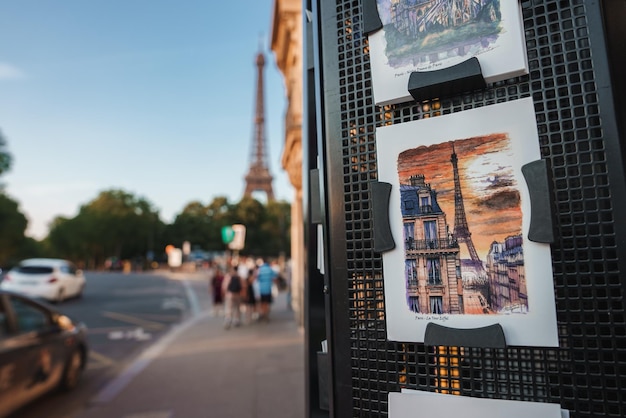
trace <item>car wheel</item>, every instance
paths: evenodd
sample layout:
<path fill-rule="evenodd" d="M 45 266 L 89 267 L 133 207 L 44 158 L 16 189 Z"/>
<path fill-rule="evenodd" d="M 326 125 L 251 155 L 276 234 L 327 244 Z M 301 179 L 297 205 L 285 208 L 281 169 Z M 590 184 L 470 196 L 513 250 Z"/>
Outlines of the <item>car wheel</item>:
<path fill-rule="evenodd" d="M 60 384 L 60 388 L 63 390 L 69 390 L 73 389 L 77 386 L 81 376 L 82 370 L 82 355 L 80 349 L 76 348 L 70 355 L 64 369 L 63 375 Z"/>

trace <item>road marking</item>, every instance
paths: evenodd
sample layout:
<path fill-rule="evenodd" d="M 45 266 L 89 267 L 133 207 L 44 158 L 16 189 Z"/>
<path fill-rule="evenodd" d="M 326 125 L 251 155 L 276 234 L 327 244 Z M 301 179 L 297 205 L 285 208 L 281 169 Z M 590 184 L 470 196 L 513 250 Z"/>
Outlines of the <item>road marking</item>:
<path fill-rule="evenodd" d="M 149 346 L 135 361 L 113 380 L 106 385 L 96 396 L 91 402 L 98 404 L 107 403 L 114 399 L 124 388 L 156 358 L 183 332 L 195 324 L 209 313 L 204 313 L 188 320 L 170 329 L 166 335 L 159 339 L 156 343 Z"/>
<path fill-rule="evenodd" d="M 161 330 L 166 327 L 166 325 L 156 322 L 144 320 L 136 317 L 118 313 L 112 312 L 108 312 L 104 311 L 100 313 L 102 316 L 118 320 L 140 326 L 144 328 L 156 331 Z"/>
<path fill-rule="evenodd" d="M 90 350 L 89 355 L 89 360 L 93 360 L 98 364 L 89 363 L 87 368 L 90 369 L 108 367 L 116 365 L 116 361 L 110 358 L 92 350 Z"/>
<path fill-rule="evenodd" d="M 197 297 L 196 293 L 194 292 L 190 283 L 188 280 L 183 280 L 183 284 L 189 303 L 192 317 L 198 316 L 201 310 Z"/>
<path fill-rule="evenodd" d="M 112 331 L 108 334 L 108 338 L 112 340 L 120 340 L 125 339 L 130 340 L 143 341 L 150 340 L 153 336 L 150 334 L 145 332 L 144 329 L 139 327 L 131 331 L 122 331 L 120 330 L 116 331 Z"/>
<path fill-rule="evenodd" d="M 107 334 L 114 331 L 124 331 L 128 330 L 135 329 L 135 327 L 131 325 L 127 325 L 129 326 L 106 327 L 96 328 L 88 328 L 87 330 L 88 334 Z"/>
<path fill-rule="evenodd" d="M 177 309 L 183 311 L 185 310 L 186 306 L 185 302 L 183 298 L 175 297 L 170 297 L 172 298 L 168 298 L 164 299 L 161 305 L 161 309 L 164 310 L 173 309 Z"/>

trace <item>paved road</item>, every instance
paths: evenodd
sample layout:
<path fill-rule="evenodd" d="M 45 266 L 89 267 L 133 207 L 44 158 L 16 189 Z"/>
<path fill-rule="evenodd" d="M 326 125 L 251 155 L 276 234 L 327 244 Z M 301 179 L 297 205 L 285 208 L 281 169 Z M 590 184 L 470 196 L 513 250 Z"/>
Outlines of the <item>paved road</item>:
<path fill-rule="evenodd" d="M 209 301 L 207 288 L 208 283 L 201 275 L 191 279 L 189 275 L 154 274 L 91 273 L 86 272 L 87 285 L 82 299 L 66 301 L 56 306 L 65 314 L 86 324 L 89 330 L 88 337 L 91 350 L 87 368 L 79 388 L 69 393 L 53 393 L 17 412 L 12 418 L 71 418 L 86 406 L 99 390 L 147 347 L 151 345 L 173 326 L 207 308 Z"/>

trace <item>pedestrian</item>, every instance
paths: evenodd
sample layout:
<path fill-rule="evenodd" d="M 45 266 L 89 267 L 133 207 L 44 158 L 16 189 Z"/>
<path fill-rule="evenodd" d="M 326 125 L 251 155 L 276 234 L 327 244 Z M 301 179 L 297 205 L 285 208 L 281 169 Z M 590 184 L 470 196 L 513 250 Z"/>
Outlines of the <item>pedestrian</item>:
<path fill-rule="evenodd" d="M 259 320 L 263 320 L 269 323 L 269 317 L 272 301 L 273 303 L 273 297 L 272 293 L 273 287 L 277 274 L 267 262 L 260 258 L 257 263 L 259 265 L 255 275 L 255 279 L 258 283 L 259 288 L 260 304 Z"/>
<path fill-rule="evenodd" d="M 250 274 L 245 281 L 245 294 L 244 298 L 246 323 L 250 323 L 257 319 L 258 315 L 257 310 L 257 298 L 254 285 L 255 279 L 254 274 Z"/>
<path fill-rule="evenodd" d="M 238 327 L 241 323 L 241 295 L 243 288 L 242 278 L 238 275 L 236 266 L 232 266 L 224 279 L 223 286 L 225 297 L 225 303 L 226 309 L 225 313 L 224 328 L 228 329 L 232 326 Z"/>
<path fill-rule="evenodd" d="M 220 267 L 216 265 L 212 267 L 213 272 L 211 273 L 210 286 L 213 301 L 212 312 L 212 316 L 221 316 L 223 313 L 224 296 L 222 287 L 224 279 L 224 276 L 222 272 Z"/>

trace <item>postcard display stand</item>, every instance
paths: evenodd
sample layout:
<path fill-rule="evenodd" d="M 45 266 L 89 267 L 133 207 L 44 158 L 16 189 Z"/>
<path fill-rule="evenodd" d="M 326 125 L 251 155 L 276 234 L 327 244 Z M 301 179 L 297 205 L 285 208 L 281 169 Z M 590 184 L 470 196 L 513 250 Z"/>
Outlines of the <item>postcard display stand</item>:
<path fill-rule="evenodd" d="M 304 2 L 310 22 L 306 80 L 308 116 L 306 172 L 314 174 L 320 186 L 309 189 L 309 199 L 319 209 L 307 240 L 309 256 L 322 260 L 323 268 L 311 268 L 323 282 L 328 371 L 324 374 L 328 413 L 311 406 L 308 416 L 360 417 L 381 416 L 399 417 L 446 416 L 517 416 L 626 417 L 626 312 L 626 217 L 626 186 L 622 143 L 624 82 L 618 77 L 626 68 L 622 52 L 625 11 L 620 2 L 565 1 L 497 1 L 319 0 Z M 318 311 L 319 296 L 309 296 L 309 312 Z M 319 372 L 311 360 L 308 374 Z M 319 351 L 314 340 L 306 349 Z M 319 393 L 311 383 L 309 397 Z"/>

